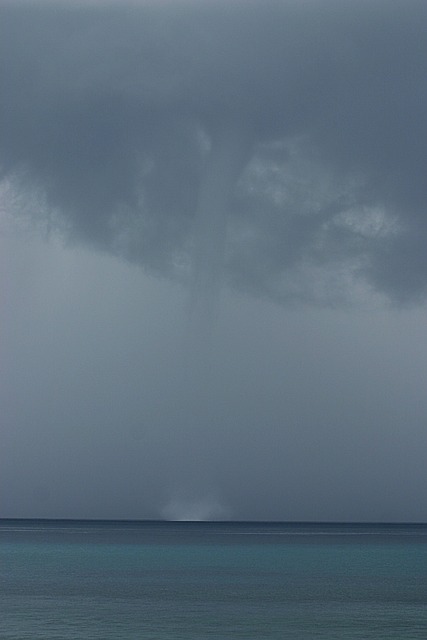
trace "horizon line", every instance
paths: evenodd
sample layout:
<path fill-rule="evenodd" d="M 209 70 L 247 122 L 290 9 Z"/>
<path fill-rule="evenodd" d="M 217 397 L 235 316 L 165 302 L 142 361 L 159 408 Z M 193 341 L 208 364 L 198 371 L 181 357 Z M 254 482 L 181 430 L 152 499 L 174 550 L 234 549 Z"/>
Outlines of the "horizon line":
<path fill-rule="evenodd" d="M 26 522 L 30 521 L 35 522 L 76 522 L 99 523 L 128 523 L 165 524 L 169 523 L 180 524 L 264 524 L 309 525 L 427 525 L 427 521 L 410 520 L 390 521 L 352 520 L 255 520 L 238 519 L 236 520 L 229 519 L 225 520 L 215 519 L 198 520 L 168 519 L 162 518 L 155 519 L 149 518 L 145 519 L 125 518 L 68 518 L 46 517 L 0 517 L 0 523 L 14 521 Z"/>

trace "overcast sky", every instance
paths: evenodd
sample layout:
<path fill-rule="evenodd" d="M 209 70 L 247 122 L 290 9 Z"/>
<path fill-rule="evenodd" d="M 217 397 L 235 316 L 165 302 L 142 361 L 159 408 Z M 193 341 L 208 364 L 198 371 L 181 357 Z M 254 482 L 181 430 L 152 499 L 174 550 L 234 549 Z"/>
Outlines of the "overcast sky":
<path fill-rule="evenodd" d="M 427 521 L 427 321 L 427 179 L 427 5 L 424 0 L 212 1 L 46 3 L 0 1 L 0 166 L 1 170 L 0 259 L 0 517 L 163 518 L 309 520 Z M 206 292 L 215 326 L 197 336 L 188 311 Z"/>

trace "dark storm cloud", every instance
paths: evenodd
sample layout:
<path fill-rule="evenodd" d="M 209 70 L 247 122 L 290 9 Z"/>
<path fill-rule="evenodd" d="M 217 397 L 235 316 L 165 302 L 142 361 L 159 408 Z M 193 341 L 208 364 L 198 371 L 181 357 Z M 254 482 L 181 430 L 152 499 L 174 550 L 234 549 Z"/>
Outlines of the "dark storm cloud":
<path fill-rule="evenodd" d="M 189 270 L 193 224 L 210 148 L 227 131 L 236 131 L 252 155 L 238 182 L 230 206 L 225 278 L 233 287 L 282 300 L 293 296 L 335 299 L 347 278 L 363 276 L 378 289 L 402 300 L 425 293 L 427 281 L 426 167 L 427 163 L 427 5 L 424 0 L 376 0 L 300 2 L 187 2 L 79 5 L 6 3 L 1 4 L 0 50 L 0 147 L 3 175 L 31 196 L 42 193 L 47 204 L 34 214 L 48 217 L 50 227 L 59 226 L 66 235 L 139 262 L 149 271 L 186 279 Z M 327 277 L 329 273 L 343 274 L 342 282 Z"/>

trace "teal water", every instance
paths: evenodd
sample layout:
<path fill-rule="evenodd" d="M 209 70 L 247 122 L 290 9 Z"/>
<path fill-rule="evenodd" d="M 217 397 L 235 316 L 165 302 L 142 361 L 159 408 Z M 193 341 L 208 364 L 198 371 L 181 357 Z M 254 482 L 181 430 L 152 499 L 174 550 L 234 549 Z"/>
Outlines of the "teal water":
<path fill-rule="evenodd" d="M 117 640 L 216 639 L 239 638 L 307 640 L 312 639 L 396 639 L 414 640 L 427 638 L 427 525 L 369 525 L 246 523 L 91 522 L 79 521 L 20 521 L 2 520 L 0 524 L 0 639 L 5 640 L 74 640 L 87 639 Z"/>

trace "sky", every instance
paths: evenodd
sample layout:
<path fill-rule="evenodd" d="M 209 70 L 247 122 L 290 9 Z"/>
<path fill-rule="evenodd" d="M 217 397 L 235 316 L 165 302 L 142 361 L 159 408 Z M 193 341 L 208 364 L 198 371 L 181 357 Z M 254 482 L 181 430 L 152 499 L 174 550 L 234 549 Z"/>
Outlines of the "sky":
<path fill-rule="evenodd" d="M 426 247 L 427 85 L 427 4 L 419 0 L 315 0 L 112 2 L 8 2 L 0 1 L 0 407 L 0 517 L 353 521 L 427 521 L 427 398 Z"/>

